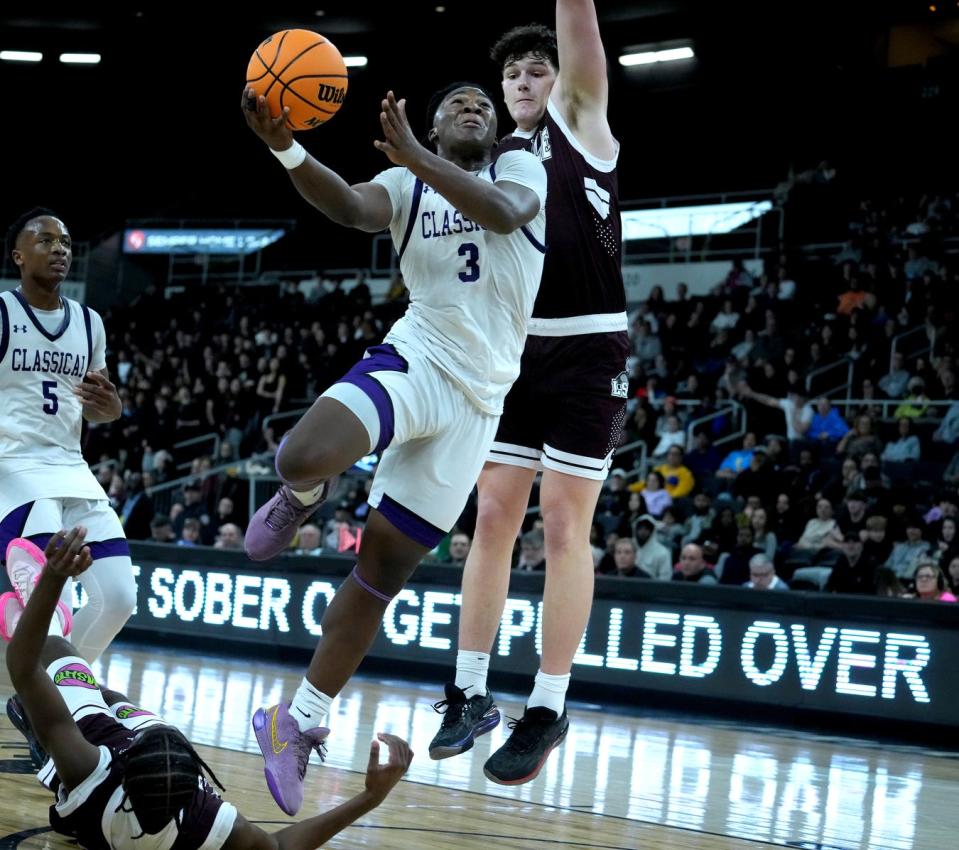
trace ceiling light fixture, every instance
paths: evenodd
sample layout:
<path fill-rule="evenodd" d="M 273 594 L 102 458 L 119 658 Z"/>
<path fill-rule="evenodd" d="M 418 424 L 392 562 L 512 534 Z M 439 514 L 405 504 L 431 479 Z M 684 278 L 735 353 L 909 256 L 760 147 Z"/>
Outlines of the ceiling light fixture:
<path fill-rule="evenodd" d="M 40 62 L 43 57 L 42 52 L 14 50 L 0 50 L 0 60 L 12 62 L 22 62 L 33 63 Z"/>
<path fill-rule="evenodd" d="M 621 65 L 628 67 L 683 60 L 695 58 L 695 53 L 689 45 L 671 48 L 652 50 L 632 50 L 619 56 L 619 61 Z"/>
<path fill-rule="evenodd" d="M 61 53 L 59 57 L 60 62 L 66 64 L 99 64 L 101 60 L 101 55 L 97 53 Z"/>

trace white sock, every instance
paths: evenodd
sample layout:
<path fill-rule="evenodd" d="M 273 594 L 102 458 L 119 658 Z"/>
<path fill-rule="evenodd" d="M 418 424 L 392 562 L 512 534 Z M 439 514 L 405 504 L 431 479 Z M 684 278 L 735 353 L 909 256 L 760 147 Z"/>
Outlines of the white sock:
<path fill-rule="evenodd" d="M 558 716 L 563 714 L 565 703 L 565 696 L 569 685 L 571 674 L 559 675 L 546 674 L 541 669 L 536 675 L 534 682 L 534 688 L 527 704 L 527 708 L 538 707 L 545 707 L 555 711 Z"/>
<path fill-rule="evenodd" d="M 311 505 L 319 501 L 326 483 L 325 479 L 320 484 L 313 488 L 305 491 L 299 491 L 291 489 L 291 491 L 298 501 L 305 506 Z"/>
<path fill-rule="evenodd" d="M 485 695 L 487 688 L 487 677 L 490 660 L 490 654 L 473 651 L 459 650 L 457 655 L 455 685 L 466 692 L 467 698 L 478 695 Z"/>
<path fill-rule="evenodd" d="M 333 698 L 319 691 L 304 677 L 291 703 L 290 714 L 297 723 L 301 731 L 324 725 L 329 714 Z"/>

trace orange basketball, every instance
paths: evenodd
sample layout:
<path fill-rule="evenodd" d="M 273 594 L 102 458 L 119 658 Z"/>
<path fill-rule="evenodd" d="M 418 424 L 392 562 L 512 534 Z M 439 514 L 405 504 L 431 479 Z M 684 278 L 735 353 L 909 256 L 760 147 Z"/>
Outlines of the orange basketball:
<path fill-rule="evenodd" d="M 289 108 L 287 123 L 292 130 L 311 129 L 324 123 L 337 113 L 345 97 L 348 85 L 347 71 L 343 58 L 335 46 L 322 36 L 309 30 L 293 29 L 278 32 L 265 39 L 253 53 L 247 68 L 246 83 L 266 99 L 270 114 L 276 118 L 285 106 Z"/>

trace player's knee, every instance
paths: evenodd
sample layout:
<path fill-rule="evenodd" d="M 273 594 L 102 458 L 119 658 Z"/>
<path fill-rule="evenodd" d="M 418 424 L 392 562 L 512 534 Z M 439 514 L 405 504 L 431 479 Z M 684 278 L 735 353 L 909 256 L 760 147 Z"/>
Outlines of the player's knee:
<path fill-rule="evenodd" d="M 397 595 L 403 588 L 412 570 L 408 571 L 404 570 L 400 571 L 386 568 L 382 565 L 358 564 L 357 571 L 363 582 L 378 593 L 391 598 Z"/>
<path fill-rule="evenodd" d="M 503 528 L 514 524 L 517 520 L 521 521 L 526 505 L 515 498 L 514 494 L 502 492 L 496 488 L 485 492 L 480 491 L 478 502 L 477 533 L 502 533 Z"/>
<path fill-rule="evenodd" d="M 137 588 L 129 558 L 124 558 L 125 568 L 111 571 L 111 580 L 101 583 L 100 599 L 95 599 L 92 593 L 90 598 L 91 604 L 99 603 L 99 607 L 106 613 L 122 622 L 126 621 L 132 613 L 136 605 L 137 597 Z"/>
<path fill-rule="evenodd" d="M 276 458 L 276 470 L 281 479 L 295 488 L 313 486 L 320 480 L 339 471 L 336 467 L 336 460 L 323 445 L 299 446 L 291 439 L 286 442 Z"/>
<path fill-rule="evenodd" d="M 377 591 L 387 596 L 393 597 L 402 590 L 418 564 L 418 559 L 369 556 L 365 557 L 361 556 L 357 564 L 357 569 L 363 580 Z"/>
<path fill-rule="evenodd" d="M 588 530 L 592 514 L 585 516 L 574 503 L 558 500 L 548 505 L 543 505 L 544 534 L 547 550 L 555 551 L 565 549 L 583 540 L 583 526 Z"/>

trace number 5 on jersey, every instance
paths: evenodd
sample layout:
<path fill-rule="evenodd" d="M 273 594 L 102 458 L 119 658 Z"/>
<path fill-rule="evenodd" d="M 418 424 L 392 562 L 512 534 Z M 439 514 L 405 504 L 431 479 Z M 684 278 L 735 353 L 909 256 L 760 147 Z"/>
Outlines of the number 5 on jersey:
<path fill-rule="evenodd" d="M 42 381 L 42 392 L 45 402 L 42 409 L 45 414 L 54 415 L 58 412 L 58 400 L 57 396 L 53 391 L 57 386 L 57 381 Z"/>
<path fill-rule="evenodd" d="M 465 283 L 472 283 L 479 279 L 480 274 L 479 259 L 479 250 L 476 244 L 472 243 L 464 243 L 459 246 L 458 252 L 459 256 L 464 257 L 466 266 L 464 270 L 459 272 L 458 276 L 461 281 Z"/>

